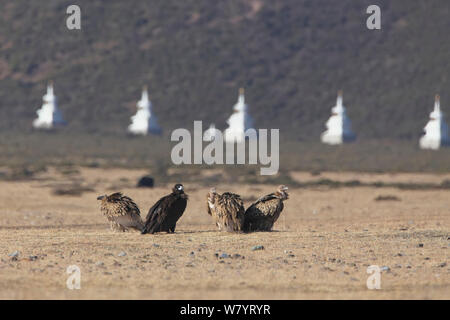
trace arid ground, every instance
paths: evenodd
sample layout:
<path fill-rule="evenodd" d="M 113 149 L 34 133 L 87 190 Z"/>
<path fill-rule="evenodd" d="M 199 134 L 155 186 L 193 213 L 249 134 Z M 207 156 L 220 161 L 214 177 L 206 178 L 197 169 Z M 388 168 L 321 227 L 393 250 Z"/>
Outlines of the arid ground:
<path fill-rule="evenodd" d="M 388 187 L 379 188 L 368 186 L 331 188 L 326 186 L 313 186 L 306 188 L 290 188 L 290 198 L 273 232 L 245 234 L 219 233 L 205 209 L 205 198 L 208 186 L 183 183 L 190 198 L 186 212 L 179 222 L 175 234 L 142 235 L 136 232 L 112 233 L 105 218 L 101 215 L 96 196 L 120 190 L 135 200 L 145 216 L 150 206 L 170 190 L 171 184 L 150 189 L 135 188 L 135 183 L 145 170 L 78 168 L 71 173 L 50 169 L 29 180 L 0 182 L 0 299 L 9 299 L 280 299 L 450 299 L 450 191 L 443 189 L 406 190 Z M 440 183 L 450 175 L 323 173 L 318 176 L 299 172 L 290 174 L 294 180 L 303 181 L 328 178 L 337 181 L 359 180 L 363 182 Z M 249 185 L 237 184 L 216 185 L 218 192 L 229 191 L 241 194 L 247 206 L 259 196 L 275 191 L 276 185 Z M 72 264 L 81 269 L 81 290 L 70 290 L 66 288 L 67 268 Z M 381 290 L 369 290 L 366 285 L 369 265 L 378 265 L 381 269 Z M 252 250 L 256 246 L 263 246 L 263 250 Z"/>

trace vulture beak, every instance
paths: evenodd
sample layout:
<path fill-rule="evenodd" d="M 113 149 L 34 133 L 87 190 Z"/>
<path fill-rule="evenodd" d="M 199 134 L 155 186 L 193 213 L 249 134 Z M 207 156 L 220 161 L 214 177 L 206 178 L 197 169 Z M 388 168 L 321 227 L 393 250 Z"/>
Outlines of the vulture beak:
<path fill-rule="evenodd" d="M 97 196 L 97 200 L 103 200 L 106 196 L 107 195 L 102 195 L 98 197 Z"/>

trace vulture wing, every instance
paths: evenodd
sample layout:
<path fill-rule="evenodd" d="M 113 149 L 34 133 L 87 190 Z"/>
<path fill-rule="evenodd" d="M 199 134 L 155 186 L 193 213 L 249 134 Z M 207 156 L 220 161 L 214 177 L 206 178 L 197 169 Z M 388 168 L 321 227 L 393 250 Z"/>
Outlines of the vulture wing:
<path fill-rule="evenodd" d="M 272 229 L 273 225 L 278 218 L 284 206 L 282 200 L 273 193 L 268 195 L 267 195 L 260 198 L 256 201 L 246 210 L 245 214 L 245 218 L 244 229 L 246 232 L 251 231 L 269 231 Z"/>
<path fill-rule="evenodd" d="M 160 199 L 149 211 L 145 225 L 145 226 L 142 232 L 143 234 L 148 233 L 153 233 L 162 231 L 171 232 L 175 232 L 176 223 L 183 213 L 187 205 L 187 195 L 183 194 L 177 195 L 173 193 Z"/>
<path fill-rule="evenodd" d="M 122 231 L 124 231 L 128 228 L 134 228 L 142 231 L 143 226 L 143 222 L 140 216 L 140 211 L 138 207 L 134 201 L 130 198 L 122 195 L 122 193 L 118 192 L 106 197 L 106 198 L 102 203 L 102 210 L 104 214 L 111 223 Z"/>
<path fill-rule="evenodd" d="M 166 211 L 167 203 L 167 195 L 156 202 L 149 210 L 144 228 L 142 232 L 143 234 L 148 233 L 154 233 L 159 231 L 161 225 L 165 218 L 167 214 L 167 209 Z"/>

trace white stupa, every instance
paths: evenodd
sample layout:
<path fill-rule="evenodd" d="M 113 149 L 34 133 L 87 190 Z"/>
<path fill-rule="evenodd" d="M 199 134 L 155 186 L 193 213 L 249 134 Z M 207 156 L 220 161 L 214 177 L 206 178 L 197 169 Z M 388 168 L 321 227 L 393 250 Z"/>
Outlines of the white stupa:
<path fill-rule="evenodd" d="M 54 96 L 53 84 L 54 83 L 50 82 L 47 87 L 47 93 L 43 97 L 43 104 L 41 108 L 36 112 L 38 116 L 33 122 L 33 127 L 39 129 L 51 129 L 57 126 L 65 125 L 65 122 L 60 111 L 57 106 L 57 99 L 55 95 Z"/>
<path fill-rule="evenodd" d="M 351 122 L 346 113 L 346 109 L 343 104 L 343 98 L 342 91 L 339 91 L 336 105 L 332 109 L 332 113 L 331 117 L 327 120 L 326 126 L 327 130 L 321 134 L 321 141 L 326 144 L 335 145 L 353 141 L 356 137 L 351 128 Z"/>
<path fill-rule="evenodd" d="M 136 135 L 147 135 L 148 133 L 159 134 L 161 133 L 161 129 L 158 124 L 156 116 L 152 114 L 152 106 L 151 102 L 148 97 L 147 87 L 144 86 L 141 99 L 137 103 L 137 110 L 136 114 L 131 117 L 131 123 L 128 128 L 129 132 Z"/>
<path fill-rule="evenodd" d="M 429 122 L 427 124 L 424 129 L 425 134 L 421 138 L 419 142 L 420 148 L 424 149 L 428 149 L 437 150 L 441 147 L 450 145 L 450 140 L 448 134 L 448 127 L 445 122 L 444 115 L 440 109 L 440 97 L 436 94 L 435 101 L 434 110 L 430 114 Z"/>
<path fill-rule="evenodd" d="M 209 128 L 205 131 L 203 137 L 205 141 L 213 141 L 217 136 L 219 132 L 215 127 L 214 123 L 213 125 L 212 123 Z"/>
<path fill-rule="evenodd" d="M 253 121 L 248 112 L 248 105 L 245 103 L 244 90 L 242 87 L 239 92 L 239 96 L 238 101 L 233 108 L 234 112 L 227 121 L 229 127 L 225 130 L 224 134 L 224 138 L 227 143 L 232 143 L 236 142 L 239 143 L 245 141 L 245 131 L 253 127 Z"/>

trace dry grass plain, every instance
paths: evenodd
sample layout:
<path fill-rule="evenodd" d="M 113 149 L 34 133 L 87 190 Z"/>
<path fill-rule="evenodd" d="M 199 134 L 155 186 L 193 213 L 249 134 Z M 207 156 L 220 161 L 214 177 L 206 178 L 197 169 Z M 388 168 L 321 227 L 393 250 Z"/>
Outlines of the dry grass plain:
<path fill-rule="evenodd" d="M 324 187 L 290 189 L 290 197 L 274 231 L 269 233 L 235 234 L 219 233 L 205 211 L 205 197 L 208 187 L 185 183 L 185 188 L 190 197 L 186 212 L 179 222 L 176 234 L 141 235 L 137 233 L 112 233 L 100 212 L 96 197 L 100 194 L 122 191 L 136 201 L 145 216 L 149 207 L 160 197 L 168 192 L 171 185 L 149 189 L 134 188 L 136 179 L 146 172 L 141 170 L 80 168 L 71 173 L 51 169 L 28 181 L 0 181 L 0 299 L 317 299 L 450 299 L 450 194 L 448 190 L 406 190 L 365 187 L 332 189 Z M 350 180 L 357 178 L 363 181 L 440 182 L 448 176 L 409 174 L 386 175 L 342 173 L 322 173 L 318 178 L 306 173 L 293 173 L 292 178 L 303 180 L 322 178 Z M 230 191 L 241 194 L 246 205 L 259 196 L 273 191 L 276 186 L 231 184 L 217 186 L 219 192 Z M 367 290 L 368 265 L 388 266 L 389 270 L 381 273 L 381 290 Z M 81 290 L 66 289 L 66 267 L 77 264 L 81 270 Z M 56 195 L 53 190 L 69 187 L 75 183 L 89 187 L 80 195 Z M 374 201 L 380 196 L 396 196 L 398 200 Z M 251 251 L 255 245 L 265 246 L 263 250 Z M 9 255 L 16 251 L 20 252 L 16 260 Z M 229 254 L 230 258 L 217 258 L 223 253 Z"/>

